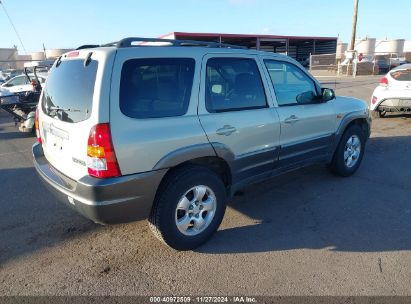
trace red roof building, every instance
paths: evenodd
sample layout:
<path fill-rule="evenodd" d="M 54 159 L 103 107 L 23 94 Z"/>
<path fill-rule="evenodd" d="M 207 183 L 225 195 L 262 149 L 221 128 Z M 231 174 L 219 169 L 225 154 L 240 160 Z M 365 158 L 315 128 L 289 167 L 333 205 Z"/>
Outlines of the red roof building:
<path fill-rule="evenodd" d="M 161 38 L 183 40 L 191 40 L 210 41 L 238 45 L 247 47 L 253 49 L 285 54 L 300 61 L 307 59 L 310 54 L 331 54 L 336 53 L 337 43 L 337 37 L 317 37 L 295 36 L 266 35 L 252 34 L 239 34 L 217 33 L 200 33 L 178 32 L 172 32 L 159 37 Z"/>

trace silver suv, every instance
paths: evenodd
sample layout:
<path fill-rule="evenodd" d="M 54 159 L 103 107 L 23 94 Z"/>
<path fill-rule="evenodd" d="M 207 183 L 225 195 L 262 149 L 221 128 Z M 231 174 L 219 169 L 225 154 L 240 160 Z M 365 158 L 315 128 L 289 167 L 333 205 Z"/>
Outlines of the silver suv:
<path fill-rule="evenodd" d="M 56 61 L 50 73 L 39 103 L 36 123 L 38 143 L 33 146 L 34 164 L 40 176 L 63 201 L 96 223 L 114 223 L 146 218 L 157 237 L 173 248 L 181 250 L 193 249 L 206 241 L 218 229 L 224 214 L 227 200 L 237 191 L 245 186 L 297 168 L 316 163 L 325 163 L 335 174 L 348 177 L 357 170 L 363 157 L 366 141 L 370 134 L 370 121 L 367 103 L 353 98 L 336 97 L 331 89 L 325 89 L 296 61 L 286 56 L 213 43 L 139 38 L 129 38 L 104 46 L 89 46 L 65 54 Z"/>

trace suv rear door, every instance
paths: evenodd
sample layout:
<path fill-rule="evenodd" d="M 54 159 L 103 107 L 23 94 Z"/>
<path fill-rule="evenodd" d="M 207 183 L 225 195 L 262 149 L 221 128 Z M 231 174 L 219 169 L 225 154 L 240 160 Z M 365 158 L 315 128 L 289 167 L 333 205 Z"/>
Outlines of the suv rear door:
<path fill-rule="evenodd" d="M 199 118 L 209 140 L 220 157 L 230 160 L 233 173 L 233 184 L 267 174 L 271 173 L 277 162 L 280 131 L 280 127 L 278 115 L 272 106 L 268 88 L 260 73 L 261 67 L 256 57 L 252 55 L 226 54 L 207 54 L 203 59 L 201 74 L 201 83 L 199 103 Z"/>
<path fill-rule="evenodd" d="M 95 125 L 109 120 L 108 107 L 110 73 L 114 56 L 107 56 L 107 52 L 103 52 L 95 50 L 74 51 L 65 55 L 54 64 L 42 92 L 39 104 L 39 120 L 43 151 L 46 158 L 52 166 L 65 175 L 76 180 L 88 174 L 87 165 L 87 146 L 90 129 Z"/>
<path fill-rule="evenodd" d="M 182 149 L 189 148 L 199 145 L 205 145 L 212 151 L 197 116 L 199 77 L 197 76 L 201 62 L 201 53 L 192 51 L 190 47 L 185 48 L 162 46 L 160 47 L 122 48 L 118 50 L 112 72 L 110 118 L 112 138 L 119 164 L 122 174 L 130 174 L 150 171 L 157 168 L 160 160 L 175 153 L 181 153 Z"/>

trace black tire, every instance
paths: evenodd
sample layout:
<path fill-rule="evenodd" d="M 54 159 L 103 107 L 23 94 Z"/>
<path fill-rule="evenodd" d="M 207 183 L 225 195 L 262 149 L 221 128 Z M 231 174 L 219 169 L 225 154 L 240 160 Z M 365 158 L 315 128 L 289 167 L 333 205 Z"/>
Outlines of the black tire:
<path fill-rule="evenodd" d="M 363 131 L 361 127 L 357 125 L 353 125 L 347 128 L 342 136 L 334 154 L 332 161 L 329 167 L 332 172 L 337 175 L 341 176 L 346 177 L 350 176 L 356 172 L 360 165 L 364 154 L 365 144 L 365 136 Z M 360 142 L 360 153 L 354 165 L 350 167 L 345 163 L 344 154 L 346 145 L 348 141 L 352 136 L 357 136 Z"/>
<path fill-rule="evenodd" d="M 212 171 L 205 167 L 190 165 L 175 169 L 166 178 L 162 183 L 157 193 L 149 219 L 149 225 L 154 234 L 162 241 L 169 246 L 177 250 L 191 250 L 196 248 L 206 242 L 214 233 L 218 228 L 224 216 L 226 205 L 226 189 L 220 177 Z M 176 213 L 177 205 L 184 194 L 192 188 L 200 185 L 204 185 L 212 190 L 216 198 L 216 206 L 214 215 L 206 228 L 198 234 L 194 235 L 184 235 L 178 228 L 176 222 Z"/>
<path fill-rule="evenodd" d="M 381 118 L 385 117 L 387 112 L 385 111 L 384 111 L 375 110 L 371 112 L 373 118 Z"/>

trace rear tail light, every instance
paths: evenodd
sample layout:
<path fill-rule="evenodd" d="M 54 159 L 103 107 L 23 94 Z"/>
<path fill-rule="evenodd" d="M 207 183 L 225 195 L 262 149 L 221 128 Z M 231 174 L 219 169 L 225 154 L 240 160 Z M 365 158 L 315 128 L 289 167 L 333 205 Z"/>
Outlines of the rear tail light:
<path fill-rule="evenodd" d="M 39 127 L 39 112 L 38 108 L 36 108 L 35 115 L 35 128 L 37 140 L 38 143 L 42 143 L 42 139 L 41 139 Z"/>
<path fill-rule="evenodd" d="M 112 142 L 111 136 L 110 127 L 108 123 L 94 125 L 90 131 L 88 140 L 87 155 L 87 163 L 88 171 L 89 175 L 94 177 L 101 178 L 105 178 L 121 176 L 121 172 L 119 168 Z"/>
<path fill-rule="evenodd" d="M 375 96 L 373 96 L 371 102 L 373 104 L 375 104 L 377 101 L 377 97 Z"/>
<path fill-rule="evenodd" d="M 380 81 L 380 86 L 387 87 L 388 85 L 388 80 L 385 76 L 381 78 Z"/>

